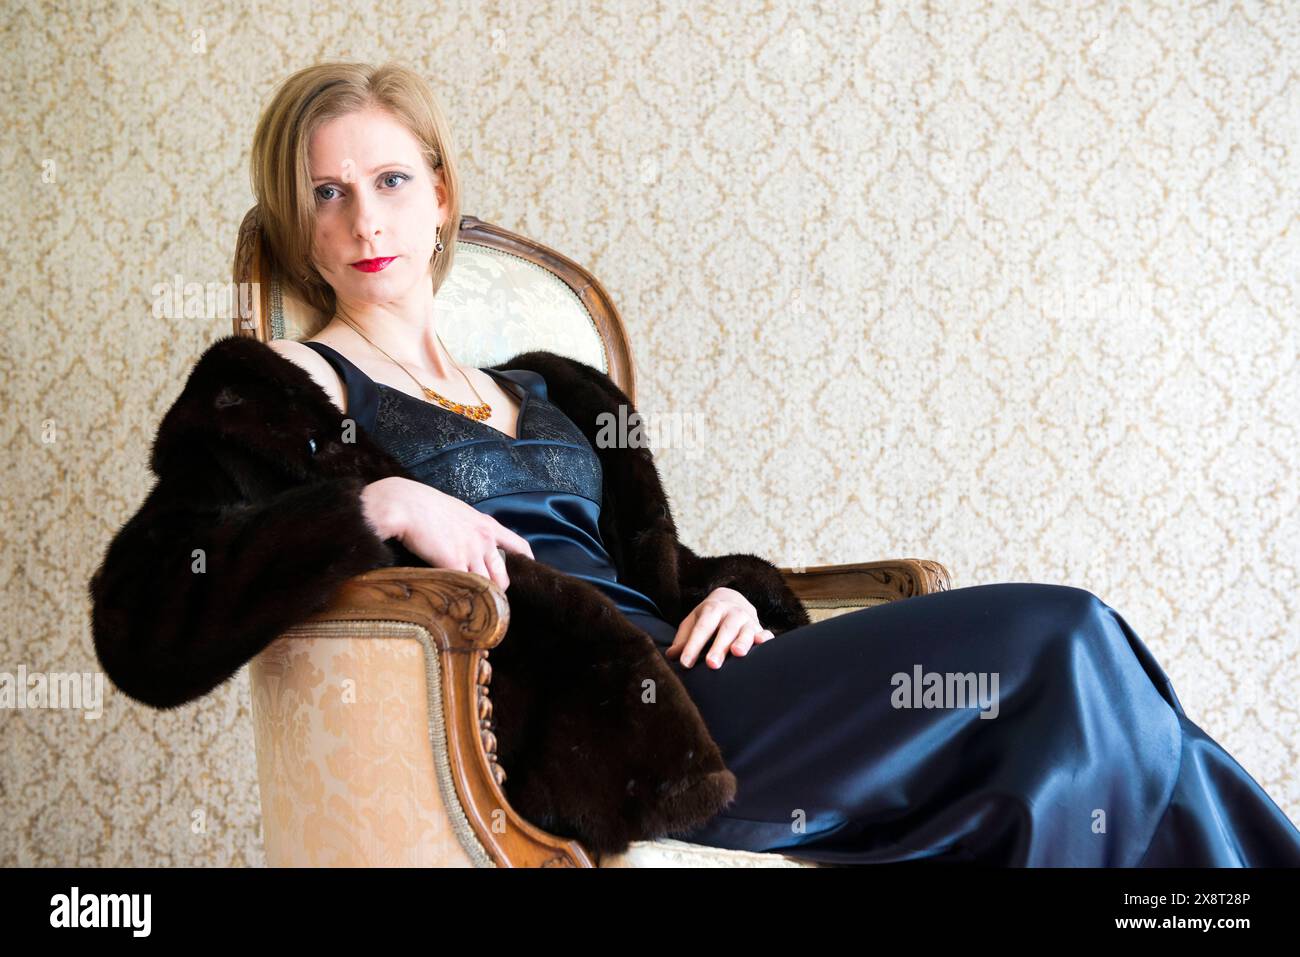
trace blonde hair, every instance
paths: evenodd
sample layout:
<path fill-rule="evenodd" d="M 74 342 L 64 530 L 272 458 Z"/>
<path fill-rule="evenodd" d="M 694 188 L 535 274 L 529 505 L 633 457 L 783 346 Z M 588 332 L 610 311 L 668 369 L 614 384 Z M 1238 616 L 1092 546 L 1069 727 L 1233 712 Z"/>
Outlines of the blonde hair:
<path fill-rule="evenodd" d="M 308 146 L 316 129 L 333 118 L 374 107 L 387 111 L 404 124 L 420 144 L 430 173 L 440 172 L 450 211 L 439 235 L 445 249 L 435 254 L 432 267 L 432 290 L 435 295 L 451 269 L 460 225 L 460 192 L 449 127 L 441 107 L 426 81 L 417 72 L 391 61 L 380 66 L 343 62 L 326 62 L 304 68 L 285 79 L 258 120 L 253 139 L 250 166 L 252 188 L 257 202 L 260 227 L 280 280 L 289 292 L 330 318 L 336 308 L 334 290 L 310 263 L 311 245 L 316 223 L 316 206 L 308 159 Z"/>

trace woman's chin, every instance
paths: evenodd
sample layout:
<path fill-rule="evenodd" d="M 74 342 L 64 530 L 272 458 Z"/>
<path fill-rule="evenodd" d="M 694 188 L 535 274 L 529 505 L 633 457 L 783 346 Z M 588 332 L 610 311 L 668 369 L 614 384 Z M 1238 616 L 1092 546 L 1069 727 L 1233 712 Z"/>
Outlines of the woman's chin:
<path fill-rule="evenodd" d="M 410 281 L 410 277 L 397 274 L 388 275 L 390 267 L 379 274 L 365 274 L 352 270 L 356 275 L 350 278 L 344 294 L 347 299 L 364 304 L 378 304 L 400 298 L 413 287 L 414 283 Z"/>

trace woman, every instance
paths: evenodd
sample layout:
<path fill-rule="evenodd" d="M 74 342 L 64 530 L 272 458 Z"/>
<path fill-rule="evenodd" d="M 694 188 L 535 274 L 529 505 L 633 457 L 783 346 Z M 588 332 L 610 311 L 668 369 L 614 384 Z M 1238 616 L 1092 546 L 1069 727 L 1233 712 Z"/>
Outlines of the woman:
<path fill-rule="evenodd" d="M 544 376 L 460 367 L 437 337 L 434 293 L 451 268 L 460 200 L 445 123 L 426 84 L 401 68 L 324 63 L 287 80 L 256 129 L 253 185 L 262 210 L 289 210 L 264 222 L 270 247 L 331 319 L 306 342 L 274 341 L 271 347 L 310 374 L 336 407 L 400 459 L 409 444 L 434 443 L 442 454 L 421 456 L 420 480 L 384 479 L 361 491 L 367 523 L 431 565 L 481 574 L 508 591 L 505 552 L 526 556 L 592 582 L 614 601 L 620 614 L 652 637 L 686 687 L 737 780 L 736 802 L 701 826 L 674 836 L 719 847 L 774 851 L 827 863 L 862 864 L 918 859 L 1039 866 L 1300 865 L 1300 833 L 1246 772 L 1186 716 L 1161 668 L 1119 614 L 1088 592 L 1065 586 L 1014 582 L 970 587 L 887 604 L 787 630 L 776 641 L 749 599 L 737 589 L 717 587 L 674 624 L 648 595 L 619 580 L 597 530 L 599 503 L 580 495 L 557 495 L 551 468 L 582 469 L 581 444 L 554 441 L 567 427 L 547 400 Z M 567 449 L 568 460 L 505 453 L 533 448 Z M 307 169 L 283 161 L 305 140 Z"/>

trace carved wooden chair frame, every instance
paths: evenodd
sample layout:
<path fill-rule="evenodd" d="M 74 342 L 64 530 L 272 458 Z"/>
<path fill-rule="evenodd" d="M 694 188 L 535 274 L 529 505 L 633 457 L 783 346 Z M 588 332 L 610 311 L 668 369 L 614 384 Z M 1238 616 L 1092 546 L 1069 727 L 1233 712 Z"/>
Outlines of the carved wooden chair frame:
<path fill-rule="evenodd" d="M 578 841 L 546 833 L 517 814 L 501 789 L 508 771 L 497 761 L 495 740 L 489 729 L 492 712 L 490 651 L 508 635 L 509 603 L 503 591 L 481 576 L 439 569 L 398 567 L 363 573 L 339 588 L 327 609 L 286 633 L 283 640 L 346 634 L 360 622 L 375 624 L 384 636 L 414 638 L 423 645 L 430 703 L 430 714 L 431 767 L 457 841 L 464 852 L 443 863 L 477 866 L 602 866 Z M 919 558 L 782 569 L 791 587 L 815 620 L 880 603 L 949 589 L 949 575 L 941 564 Z M 625 328 L 614 305 L 597 279 L 580 265 L 536 241 L 471 216 L 463 216 L 457 244 L 476 244 L 518 257 L 544 269 L 563 282 L 580 301 L 604 344 L 608 374 L 635 403 L 635 372 Z M 241 224 L 234 264 L 234 283 L 249 283 L 253 291 L 253 316 L 234 316 L 234 332 L 267 341 L 275 337 L 282 290 L 269 263 L 254 206 Z M 284 658 L 265 652 L 250 668 L 284 668 Z M 381 863 L 380 857 L 357 852 L 349 859 Z M 259 770 L 265 806 L 267 785 Z"/>

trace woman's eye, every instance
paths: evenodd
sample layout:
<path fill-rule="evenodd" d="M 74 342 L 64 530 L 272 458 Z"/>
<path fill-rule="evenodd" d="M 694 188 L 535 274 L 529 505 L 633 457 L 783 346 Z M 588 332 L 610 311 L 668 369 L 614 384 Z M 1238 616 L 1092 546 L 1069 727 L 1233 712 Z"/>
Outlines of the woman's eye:
<path fill-rule="evenodd" d="M 326 195 L 326 191 L 333 193 L 338 191 L 333 186 L 327 185 L 322 185 L 315 190 L 317 198 L 321 201 L 328 201 L 332 199 L 333 195 Z M 389 188 L 394 188 L 402 182 L 411 178 L 407 175 L 399 172 L 392 172 L 385 175 L 381 178 L 381 183 L 386 183 L 390 180 L 396 178 L 400 181 Z"/>

